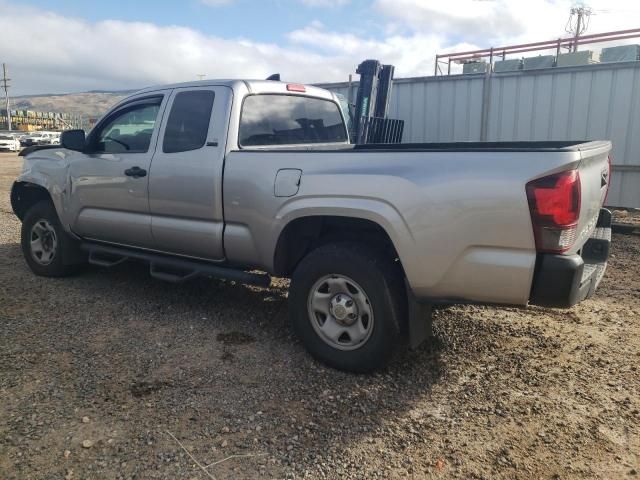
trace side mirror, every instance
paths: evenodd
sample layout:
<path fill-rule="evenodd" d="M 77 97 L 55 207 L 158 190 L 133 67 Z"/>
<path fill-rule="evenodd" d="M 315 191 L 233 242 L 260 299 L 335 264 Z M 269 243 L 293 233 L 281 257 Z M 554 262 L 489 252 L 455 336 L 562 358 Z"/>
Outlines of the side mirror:
<path fill-rule="evenodd" d="M 62 132 L 60 139 L 60 143 L 62 147 L 68 149 L 78 151 L 83 151 L 86 146 L 86 138 L 85 131 L 80 129 L 75 130 L 69 130 Z"/>

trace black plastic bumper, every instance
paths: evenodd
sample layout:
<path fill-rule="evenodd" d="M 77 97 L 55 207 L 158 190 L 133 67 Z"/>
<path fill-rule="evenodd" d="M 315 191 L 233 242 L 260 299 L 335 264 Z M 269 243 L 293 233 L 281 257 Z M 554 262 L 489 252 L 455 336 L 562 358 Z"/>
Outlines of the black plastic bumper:
<path fill-rule="evenodd" d="M 537 260 L 530 300 L 530 304 L 560 308 L 568 308 L 593 295 L 605 272 L 608 258 L 611 239 L 611 211 L 601 208 L 596 228 L 591 236 L 582 249 L 580 254 L 569 255 L 539 254 Z"/>

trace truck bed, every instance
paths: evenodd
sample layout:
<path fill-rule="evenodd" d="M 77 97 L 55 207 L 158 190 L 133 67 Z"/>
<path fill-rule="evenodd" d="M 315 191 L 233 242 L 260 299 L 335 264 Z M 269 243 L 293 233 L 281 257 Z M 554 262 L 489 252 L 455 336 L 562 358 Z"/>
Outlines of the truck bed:
<path fill-rule="evenodd" d="M 569 169 L 579 169 L 582 187 L 582 206 L 576 230 L 576 241 L 566 255 L 575 255 L 589 238 L 595 226 L 606 189 L 602 187 L 601 172 L 606 171 L 610 142 L 563 141 L 559 142 L 498 142 L 347 145 L 300 146 L 296 148 L 240 149 L 229 152 L 225 164 L 225 250 L 228 256 L 243 264 L 260 257 L 263 270 L 272 271 L 274 245 L 276 234 L 282 227 L 272 222 L 256 223 L 256 219 L 272 219 L 285 224 L 297 216 L 330 215 L 358 216 L 381 225 L 393 242 L 417 298 L 448 299 L 522 305 L 528 303 L 537 255 L 526 189 L 527 182 Z M 277 172 L 295 168 L 300 174 L 296 195 L 279 197 L 277 201 L 264 201 L 274 190 L 273 179 Z"/>
<path fill-rule="evenodd" d="M 501 142 L 449 142 L 425 143 L 377 144 L 345 145 L 327 144 L 316 144 L 311 147 L 307 145 L 291 145 L 263 147 L 256 147 L 255 150 L 268 151 L 307 152 L 311 151 L 332 152 L 367 152 L 374 151 L 397 152 L 574 152 L 587 150 L 603 146 L 603 141 L 579 140 L 570 141 L 523 141 Z M 249 147 L 242 150 L 254 150 Z"/>
<path fill-rule="evenodd" d="M 511 152 L 554 151 L 578 151 L 590 148 L 590 144 L 601 144 L 601 142 L 594 142 L 587 140 L 574 140 L 572 141 L 523 141 L 501 142 L 451 142 L 429 143 L 405 143 L 392 145 L 386 144 L 378 144 L 356 145 L 353 149 L 357 151 L 377 150 L 420 151 L 444 151 L 467 152 L 486 152 L 490 151 Z"/>

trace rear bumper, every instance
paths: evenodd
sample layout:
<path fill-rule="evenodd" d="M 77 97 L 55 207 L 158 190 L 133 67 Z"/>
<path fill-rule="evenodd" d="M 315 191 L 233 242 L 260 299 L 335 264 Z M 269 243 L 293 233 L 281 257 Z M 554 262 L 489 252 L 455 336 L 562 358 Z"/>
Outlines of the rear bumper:
<path fill-rule="evenodd" d="M 592 235 L 582 248 L 580 254 L 569 255 L 539 254 L 537 260 L 530 300 L 530 304 L 549 307 L 564 308 L 570 307 L 593 295 L 601 280 L 606 270 L 611 238 L 611 212 L 605 209 L 601 209 L 596 228 Z"/>

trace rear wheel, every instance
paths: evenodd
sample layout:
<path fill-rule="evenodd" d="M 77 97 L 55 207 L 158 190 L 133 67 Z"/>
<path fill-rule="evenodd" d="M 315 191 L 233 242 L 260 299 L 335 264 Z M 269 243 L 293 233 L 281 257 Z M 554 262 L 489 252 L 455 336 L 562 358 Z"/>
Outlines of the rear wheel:
<path fill-rule="evenodd" d="M 41 201 L 29 208 L 23 220 L 21 234 L 21 244 L 23 255 L 30 269 L 37 275 L 51 277 L 58 277 L 70 275 L 77 270 L 77 262 L 70 261 L 80 256 L 77 242 L 64 231 L 53 206 L 50 201 Z"/>
<path fill-rule="evenodd" d="M 319 360 L 335 368 L 355 372 L 367 372 L 383 366 L 389 359 L 397 340 L 401 318 L 403 297 L 402 277 L 398 267 L 383 254 L 361 245 L 346 243 L 336 243 L 322 246 L 313 251 L 302 260 L 292 276 L 289 296 L 291 320 L 295 331 L 309 352 Z"/>

